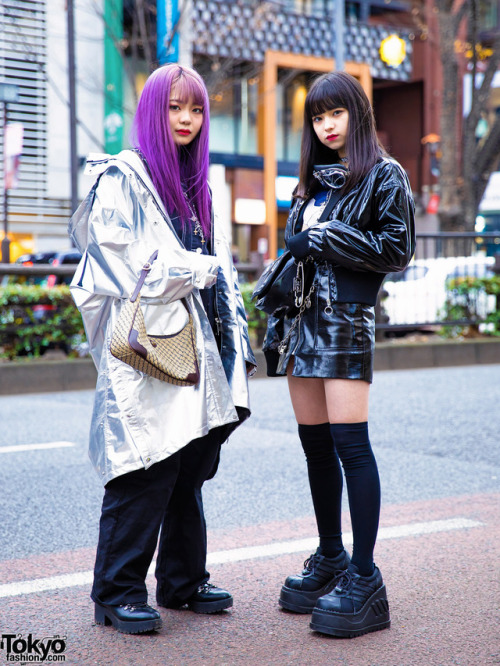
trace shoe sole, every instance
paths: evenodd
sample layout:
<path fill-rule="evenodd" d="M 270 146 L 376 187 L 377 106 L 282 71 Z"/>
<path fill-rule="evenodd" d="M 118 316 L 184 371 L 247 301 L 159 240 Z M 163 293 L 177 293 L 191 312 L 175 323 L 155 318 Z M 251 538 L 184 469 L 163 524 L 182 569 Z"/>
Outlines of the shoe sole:
<path fill-rule="evenodd" d="M 278 602 L 279 606 L 286 610 L 301 614 L 305 614 L 312 613 L 318 599 L 322 596 L 331 592 L 336 583 L 337 577 L 318 590 L 308 592 L 293 589 L 283 585 Z"/>
<path fill-rule="evenodd" d="M 215 601 L 207 602 L 188 602 L 188 609 L 196 613 L 201 614 L 210 614 L 222 611 L 227 609 L 233 606 L 233 597 Z"/>
<path fill-rule="evenodd" d="M 95 605 L 95 620 L 96 624 L 106 626 L 111 626 L 111 625 L 121 633 L 132 634 L 137 634 L 158 630 L 162 627 L 162 622 L 161 618 L 153 620 L 133 621 L 123 621 L 116 618 L 106 611 L 107 610 L 103 607 Z"/>
<path fill-rule="evenodd" d="M 320 633 L 340 637 L 353 638 L 368 633 L 390 628 L 390 617 L 385 585 L 381 586 L 367 601 L 359 612 L 352 614 L 343 614 L 314 607 L 310 624 L 311 629 Z"/>

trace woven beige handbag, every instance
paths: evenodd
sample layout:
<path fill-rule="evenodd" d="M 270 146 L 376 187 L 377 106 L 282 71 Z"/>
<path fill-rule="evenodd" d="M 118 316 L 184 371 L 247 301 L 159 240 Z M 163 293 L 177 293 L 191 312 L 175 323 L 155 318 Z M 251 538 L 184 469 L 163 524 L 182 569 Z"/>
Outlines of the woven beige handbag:
<path fill-rule="evenodd" d="M 147 334 L 143 315 L 140 305 L 140 290 L 148 273 L 151 269 L 151 265 L 158 255 L 157 250 L 142 269 L 141 275 L 132 296 L 122 308 L 111 339 L 110 350 L 112 355 L 137 370 L 157 379 L 179 386 L 192 386 L 198 384 L 200 378 L 199 365 L 196 347 L 193 318 L 184 299 L 181 300 L 188 312 L 189 320 L 182 330 L 175 334 L 162 336 Z"/>

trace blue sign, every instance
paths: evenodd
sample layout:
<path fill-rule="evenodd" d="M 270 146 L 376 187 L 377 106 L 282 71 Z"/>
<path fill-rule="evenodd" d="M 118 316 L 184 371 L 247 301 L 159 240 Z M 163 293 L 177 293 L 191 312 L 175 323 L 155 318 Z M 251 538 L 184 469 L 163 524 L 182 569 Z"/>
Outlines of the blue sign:
<path fill-rule="evenodd" d="M 157 0 L 157 58 L 160 65 L 172 62 L 178 62 L 179 56 L 179 35 L 178 31 L 180 15 L 178 4 L 178 0 Z"/>
<path fill-rule="evenodd" d="M 289 176 L 277 176 L 275 183 L 276 197 L 278 208 L 289 208 L 291 204 L 293 192 L 298 183 L 298 178 Z"/>

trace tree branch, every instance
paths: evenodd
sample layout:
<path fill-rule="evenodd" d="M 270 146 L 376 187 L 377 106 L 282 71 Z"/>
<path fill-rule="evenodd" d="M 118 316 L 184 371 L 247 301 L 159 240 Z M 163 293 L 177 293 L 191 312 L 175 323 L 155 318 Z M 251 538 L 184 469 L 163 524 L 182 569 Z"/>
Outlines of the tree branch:
<path fill-rule="evenodd" d="M 461 22 L 465 17 L 467 13 L 470 9 L 471 4 L 471 0 L 465 0 L 462 4 L 458 9 L 453 15 L 454 23 L 454 27 L 455 33 L 458 32 L 459 27 Z"/>
<path fill-rule="evenodd" d="M 479 90 L 478 98 L 482 99 L 484 105 L 484 101 L 489 98 L 491 83 L 500 63 L 500 31 L 495 36 L 492 47 L 493 53 L 489 60 L 484 76 L 482 84 Z"/>
<path fill-rule="evenodd" d="M 500 156 L 500 116 L 496 118 L 496 119 L 477 154 L 475 162 L 475 171 L 478 175 L 480 177 L 486 172 L 490 170 L 494 165 L 496 161 Z"/>
<path fill-rule="evenodd" d="M 464 134 L 465 138 L 464 145 L 465 155 L 470 162 L 471 167 L 476 171 L 477 167 L 477 161 L 483 148 L 476 148 L 475 133 L 482 111 L 486 108 L 491 91 L 491 84 L 500 62 L 500 32 L 494 40 L 493 49 L 493 53 L 488 63 L 481 86 L 475 92 L 472 96 L 472 102 L 470 111 L 464 125 Z M 475 82 L 472 78 L 472 84 L 475 90 Z"/>

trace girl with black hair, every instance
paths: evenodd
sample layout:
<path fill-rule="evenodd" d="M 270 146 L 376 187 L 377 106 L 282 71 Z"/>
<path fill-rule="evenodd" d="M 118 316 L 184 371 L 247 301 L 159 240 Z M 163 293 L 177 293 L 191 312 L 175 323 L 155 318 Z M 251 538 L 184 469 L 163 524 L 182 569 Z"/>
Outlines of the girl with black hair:
<path fill-rule="evenodd" d="M 368 435 L 369 388 L 372 381 L 375 325 L 374 306 L 385 274 L 405 269 L 414 252 L 414 205 L 409 181 L 401 166 L 389 157 L 378 142 L 372 108 L 359 82 L 347 73 L 335 72 L 319 76 L 306 96 L 299 179 L 286 227 L 285 242 L 295 259 L 313 265 L 313 277 L 300 310 L 290 317 L 269 319 L 264 348 L 270 376 L 286 375 L 300 439 L 305 453 L 311 492 L 319 534 L 319 549 L 305 561 L 303 572 L 286 578 L 279 600 L 280 606 L 293 612 L 312 613 L 311 628 L 324 634 L 353 637 L 390 626 L 388 602 L 381 572 L 374 564 L 373 557 L 380 513 L 380 485 L 378 471 Z M 341 531 L 342 463 L 346 479 L 353 534 L 352 560 L 344 549 Z"/>

